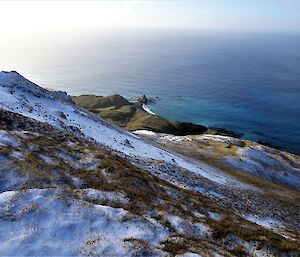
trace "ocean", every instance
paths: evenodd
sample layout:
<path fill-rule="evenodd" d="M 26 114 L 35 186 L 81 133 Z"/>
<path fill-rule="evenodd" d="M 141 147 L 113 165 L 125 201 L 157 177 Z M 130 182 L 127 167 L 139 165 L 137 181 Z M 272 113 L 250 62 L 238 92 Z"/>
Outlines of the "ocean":
<path fill-rule="evenodd" d="M 244 134 L 243 138 L 256 141 L 260 140 L 289 151 L 300 154 L 300 34 L 286 33 L 225 32 L 171 31 L 125 31 L 105 32 L 91 31 L 78 34 L 67 33 L 36 37 L 13 46 L 0 42 L 0 66 L 2 70 L 16 70 L 29 79 L 47 88 L 63 90 L 73 95 L 88 94 L 110 95 L 116 93 L 132 99 L 144 94 L 150 97 L 158 97 L 157 101 L 148 107 L 155 113 L 171 119 L 191 122 L 213 127 L 220 127 L 239 132 Z"/>

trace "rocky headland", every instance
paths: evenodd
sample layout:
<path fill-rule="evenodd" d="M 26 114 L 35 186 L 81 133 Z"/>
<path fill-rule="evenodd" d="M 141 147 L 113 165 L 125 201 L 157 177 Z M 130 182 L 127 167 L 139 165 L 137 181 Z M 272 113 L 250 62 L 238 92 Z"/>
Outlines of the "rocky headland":
<path fill-rule="evenodd" d="M 151 110 L 147 110 L 146 104 L 155 102 L 157 99 L 148 98 L 144 95 L 138 98 L 137 101 L 130 101 L 120 95 L 117 94 L 109 96 L 83 95 L 71 97 L 75 104 L 92 112 L 100 116 L 106 120 L 116 125 L 124 128 L 130 131 L 141 130 L 149 130 L 154 132 L 171 134 L 181 136 L 203 134 L 203 133 L 210 134 L 215 134 L 235 137 L 239 138 L 242 134 L 222 128 L 208 128 L 202 125 L 186 122 L 171 120 L 152 113 Z"/>

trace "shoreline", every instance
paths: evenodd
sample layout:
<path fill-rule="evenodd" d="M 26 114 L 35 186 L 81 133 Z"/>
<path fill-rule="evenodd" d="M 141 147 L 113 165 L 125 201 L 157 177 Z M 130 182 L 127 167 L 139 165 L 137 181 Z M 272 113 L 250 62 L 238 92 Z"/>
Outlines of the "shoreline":
<path fill-rule="evenodd" d="M 228 136 L 231 137 L 246 140 L 260 144 L 269 147 L 282 151 L 297 155 L 300 155 L 300 152 L 288 148 L 282 145 L 277 144 L 270 141 L 268 136 L 263 133 L 258 131 L 254 131 L 246 132 L 233 130 L 222 127 L 208 126 L 208 129 L 216 132 L 216 135 Z M 142 104 L 141 107 L 143 110 L 152 115 L 158 115 L 159 117 L 159 114 L 155 114 L 148 106 L 147 108 L 147 104 Z M 261 136 L 261 138 L 257 138 L 257 140 L 253 139 L 246 135 L 250 135 L 252 134 L 256 134 Z M 190 123 L 204 126 L 203 124 L 199 123 L 190 122 Z M 182 122 L 188 122 L 183 120 L 178 120 Z M 139 102 L 138 97 L 135 103 Z M 151 102 L 151 104 L 156 103 L 155 101 Z M 169 119 L 168 117 L 163 116 L 164 118 Z"/>
<path fill-rule="evenodd" d="M 148 103 L 154 104 L 156 101 L 148 100 L 146 96 L 133 99 L 127 99 L 119 94 L 108 96 L 98 96 L 93 94 L 91 95 L 82 95 L 71 97 L 76 104 L 95 113 L 118 126 L 130 131 L 143 130 L 148 130 L 157 133 L 165 133 L 179 136 L 192 135 L 209 134 L 225 136 L 247 140 L 279 150 L 288 152 L 299 156 L 299 152 L 281 145 L 269 141 L 267 136 L 264 138 L 252 139 L 247 136 L 247 132 L 243 133 L 239 131 L 231 130 L 221 127 L 204 126 L 198 123 L 189 122 L 178 120 L 171 120 L 167 117 L 155 113 L 148 107 Z M 97 108 L 92 107 L 97 105 Z"/>
<path fill-rule="evenodd" d="M 142 104 L 142 109 L 151 115 L 155 116 L 156 115 L 148 106 L 147 108 L 147 104 Z"/>

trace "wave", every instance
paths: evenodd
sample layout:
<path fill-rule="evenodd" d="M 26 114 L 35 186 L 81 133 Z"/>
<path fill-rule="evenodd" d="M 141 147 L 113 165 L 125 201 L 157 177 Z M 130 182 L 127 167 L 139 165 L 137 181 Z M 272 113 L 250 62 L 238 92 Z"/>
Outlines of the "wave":
<path fill-rule="evenodd" d="M 152 112 L 150 108 L 145 105 L 147 104 L 142 104 L 142 106 L 143 110 L 152 115 L 156 115 L 153 111 Z"/>

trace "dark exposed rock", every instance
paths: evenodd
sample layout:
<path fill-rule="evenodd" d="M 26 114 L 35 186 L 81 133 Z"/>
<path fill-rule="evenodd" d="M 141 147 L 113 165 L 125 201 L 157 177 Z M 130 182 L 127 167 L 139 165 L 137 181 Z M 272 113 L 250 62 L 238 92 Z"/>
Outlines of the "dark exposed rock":
<path fill-rule="evenodd" d="M 258 140 L 257 143 L 259 143 L 259 144 L 274 148 L 279 150 L 283 149 L 282 148 L 271 143 L 266 141 L 260 140 Z"/>
<path fill-rule="evenodd" d="M 237 131 L 228 130 L 223 128 L 213 127 L 209 127 L 209 129 L 213 130 L 215 133 L 216 134 L 224 136 L 228 136 L 237 138 L 241 138 L 243 135 L 243 133 L 235 132 Z"/>
<path fill-rule="evenodd" d="M 64 119 L 67 119 L 66 115 L 62 112 L 60 112 L 59 116 Z"/>
<path fill-rule="evenodd" d="M 74 126 L 70 126 L 68 127 L 69 129 L 70 130 L 78 135 L 84 135 L 79 128 L 78 128 Z"/>
<path fill-rule="evenodd" d="M 148 98 L 144 95 L 142 96 L 137 100 L 140 102 L 144 104 L 147 104 L 148 102 Z"/>
<path fill-rule="evenodd" d="M 137 103 L 136 104 L 138 108 L 141 108 L 142 105 L 145 104 L 155 103 L 158 99 L 158 97 L 154 98 L 145 97 L 147 96 L 145 95 L 142 96 L 137 99 Z"/>
<path fill-rule="evenodd" d="M 178 135 L 189 135 L 202 134 L 207 131 L 207 127 L 200 125 L 195 124 L 187 122 L 171 121 L 170 122 L 170 123 L 175 129 L 173 134 Z"/>

